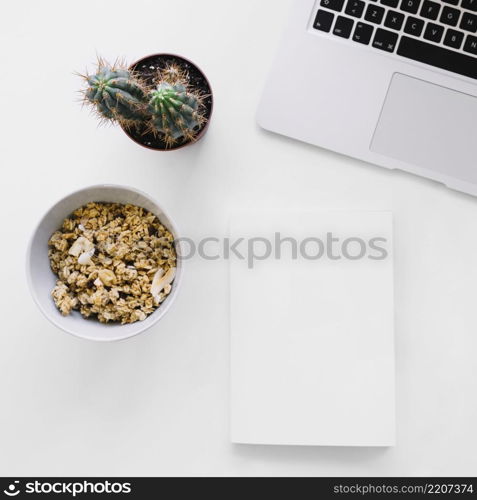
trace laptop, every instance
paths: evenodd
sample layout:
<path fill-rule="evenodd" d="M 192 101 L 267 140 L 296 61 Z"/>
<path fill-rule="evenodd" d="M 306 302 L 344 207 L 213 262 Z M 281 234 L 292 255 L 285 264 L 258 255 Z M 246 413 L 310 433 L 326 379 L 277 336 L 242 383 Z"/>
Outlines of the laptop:
<path fill-rule="evenodd" d="M 258 122 L 265 129 L 391 169 L 399 169 L 442 183 L 455 190 L 477 195 L 477 0 L 293 0 L 286 30 L 264 90 L 258 112 Z"/>

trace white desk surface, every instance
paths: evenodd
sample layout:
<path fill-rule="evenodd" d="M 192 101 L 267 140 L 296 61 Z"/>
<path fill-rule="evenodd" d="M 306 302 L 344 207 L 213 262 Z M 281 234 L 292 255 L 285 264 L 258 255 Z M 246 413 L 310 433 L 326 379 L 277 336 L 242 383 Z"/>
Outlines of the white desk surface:
<path fill-rule="evenodd" d="M 0 153 L 3 177 L 1 204 L 3 217 L 0 358 L 0 475 L 28 475 L 474 475 L 477 471 L 477 313 L 477 200 L 407 174 L 388 171 L 261 131 L 254 123 L 254 111 L 287 14 L 290 0 L 242 0 L 236 3 L 213 0 L 170 2 L 163 0 L 138 0 L 134 3 L 86 0 L 75 6 L 61 0 L 25 1 L 5 5 L 0 29 L 2 109 Z M 229 443 L 229 363 L 228 280 L 227 262 L 190 262 L 182 292 L 169 316 L 145 335 L 122 344 L 102 345 L 77 340 L 51 326 L 31 301 L 23 271 L 26 243 L 40 215 L 56 200 L 76 188 L 101 182 L 128 184 L 149 192 L 165 205 L 186 235 L 225 235 L 230 206 L 243 204 L 251 207 L 392 209 L 395 215 L 397 395 L 398 447 L 385 449 L 284 448 L 235 446 Z M 75 100 L 80 81 L 72 72 L 83 70 L 99 53 L 111 59 L 120 54 L 131 60 L 159 51 L 179 53 L 195 61 L 208 75 L 215 91 L 215 116 L 204 142 L 177 153 L 162 154 L 139 148 L 117 128 L 101 128 Z"/>

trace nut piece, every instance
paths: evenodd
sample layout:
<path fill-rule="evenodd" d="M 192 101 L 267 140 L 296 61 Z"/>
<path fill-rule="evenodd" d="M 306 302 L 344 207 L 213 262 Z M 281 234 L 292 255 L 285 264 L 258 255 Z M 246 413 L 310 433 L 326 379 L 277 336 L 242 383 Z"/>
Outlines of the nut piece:
<path fill-rule="evenodd" d="M 86 238 L 82 236 L 81 236 L 74 242 L 70 249 L 68 253 L 73 256 L 75 257 L 79 257 L 83 252 L 88 252 L 94 249 L 94 245 Z"/>
<path fill-rule="evenodd" d="M 113 271 L 105 269 L 103 269 L 98 271 L 98 277 L 104 285 L 104 286 L 109 287 L 113 286 L 116 282 L 116 277 Z"/>
<path fill-rule="evenodd" d="M 164 276 L 164 269 L 159 269 L 153 279 L 153 282 L 151 288 L 151 293 L 156 301 L 159 301 L 161 292 L 167 287 L 168 287 L 170 293 L 170 285 L 175 278 L 176 272 L 176 267 L 171 267 Z"/>
<path fill-rule="evenodd" d="M 83 266 L 84 265 L 92 265 L 94 264 L 91 258 L 92 258 L 95 252 L 95 248 L 92 248 L 92 249 L 88 251 L 81 254 L 78 258 L 78 264 Z"/>
<path fill-rule="evenodd" d="M 158 292 L 158 288 L 161 280 L 164 275 L 164 270 L 160 267 L 157 272 L 155 274 L 152 281 L 151 288 L 151 293 L 153 296 L 158 294 L 159 292 L 160 294 L 160 289 Z"/>

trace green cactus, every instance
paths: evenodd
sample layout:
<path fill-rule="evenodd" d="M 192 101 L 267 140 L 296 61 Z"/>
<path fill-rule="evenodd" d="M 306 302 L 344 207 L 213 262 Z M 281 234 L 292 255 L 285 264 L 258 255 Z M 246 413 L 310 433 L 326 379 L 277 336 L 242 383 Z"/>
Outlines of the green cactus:
<path fill-rule="evenodd" d="M 124 125 L 129 126 L 137 124 L 147 119 L 145 111 L 146 94 L 142 87 L 141 83 L 126 69 L 114 67 L 103 61 L 99 61 L 97 72 L 93 75 L 88 75 L 84 77 L 87 83 L 87 88 L 85 92 L 85 100 L 89 103 L 93 105 L 101 117 L 107 120 L 116 121 Z"/>
<path fill-rule="evenodd" d="M 91 75 L 81 75 L 87 84 L 83 91 L 84 101 L 91 106 L 102 120 L 116 122 L 126 129 L 134 128 L 142 136 L 153 134 L 165 144 L 166 149 L 173 146 L 195 140 L 207 121 L 205 114 L 206 108 L 204 103 L 207 96 L 203 95 L 200 90 L 195 90 L 185 69 L 175 64 L 168 64 L 152 75 L 131 71 L 123 64 L 110 65 L 104 59 L 99 59 L 96 72 Z"/>
<path fill-rule="evenodd" d="M 186 85 L 181 81 L 174 83 L 167 81 L 161 81 L 154 90 L 149 93 L 149 105 L 148 110 L 151 115 L 150 130 L 155 133 L 163 134 L 166 144 L 171 145 L 181 140 L 194 140 L 197 135 L 198 128 L 202 125 L 203 119 L 199 111 L 201 104 L 201 97 L 193 93 L 188 91 Z"/>

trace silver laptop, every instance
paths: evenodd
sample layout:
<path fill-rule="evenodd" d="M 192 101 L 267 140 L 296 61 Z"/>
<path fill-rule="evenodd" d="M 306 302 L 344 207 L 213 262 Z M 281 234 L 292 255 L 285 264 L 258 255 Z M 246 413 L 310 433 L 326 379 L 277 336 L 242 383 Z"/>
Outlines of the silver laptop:
<path fill-rule="evenodd" d="M 258 113 L 259 125 L 269 130 L 392 169 L 400 169 L 443 183 L 453 189 L 477 195 L 477 0 L 294 0 L 286 31 L 264 91 Z"/>

